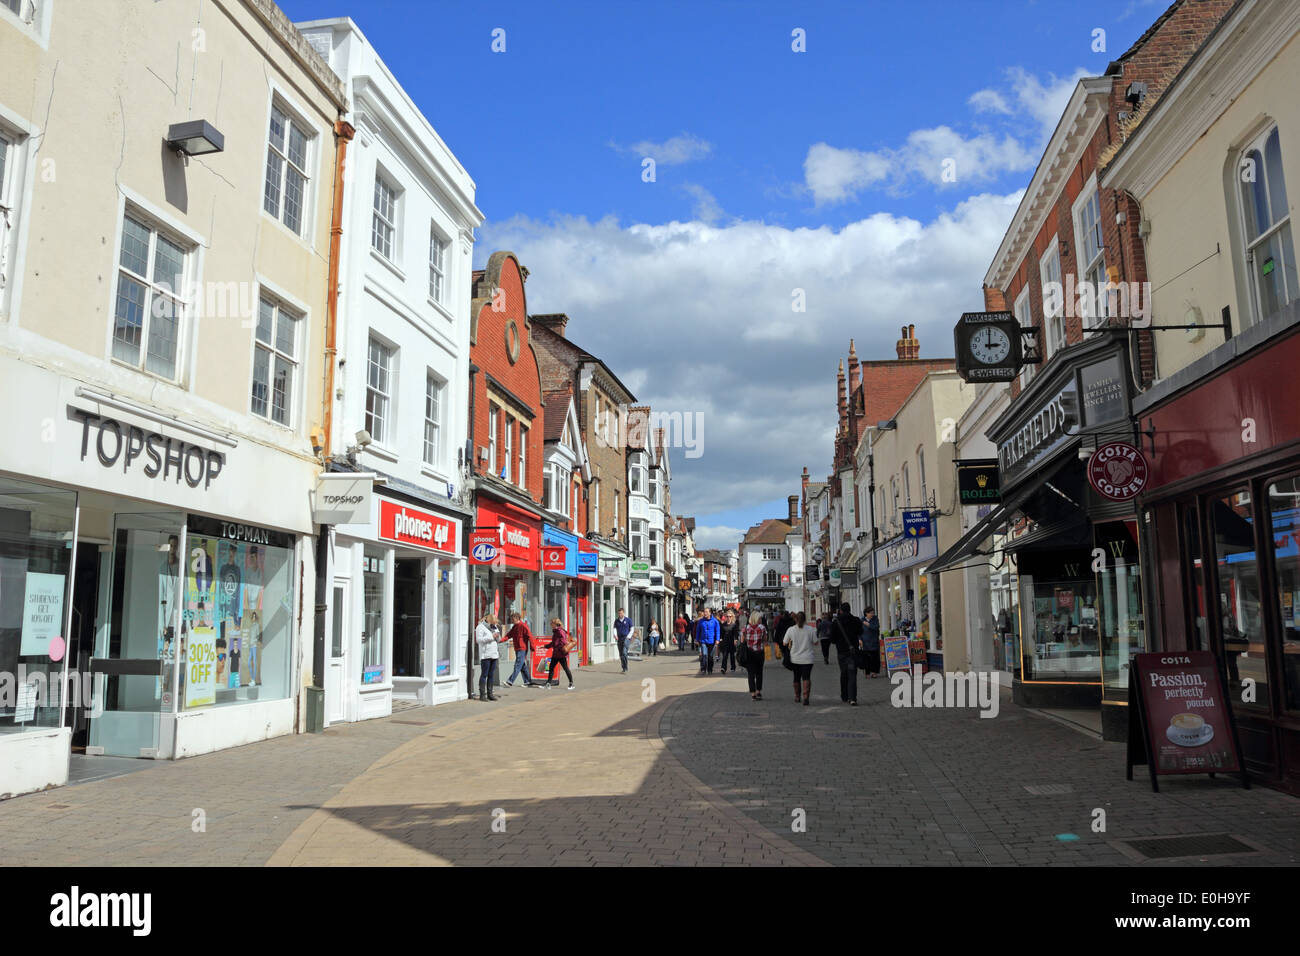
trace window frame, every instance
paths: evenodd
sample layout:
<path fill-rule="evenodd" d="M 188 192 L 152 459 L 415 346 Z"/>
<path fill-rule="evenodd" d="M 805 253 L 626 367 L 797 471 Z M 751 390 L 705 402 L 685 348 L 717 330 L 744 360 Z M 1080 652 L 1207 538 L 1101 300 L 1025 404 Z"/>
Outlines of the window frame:
<path fill-rule="evenodd" d="M 1254 265 L 1256 251 L 1268 245 L 1274 237 L 1287 237 L 1292 265 L 1296 265 L 1293 222 L 1289 196 L 1284 204 L 1285 214 L 1252 238 L 1248 214 L 1248 204 L 1242 188 L 1246 185 L 1240 178 L 1240 170 L 1249 152 L 1257 151 L 1260 157 L 1253 188 L 1263 183 L 1266 197 L 1271 199 L 1271 188 L 1268 180 L 1267 145 L 1274 136 L 1278 137 L 1279 165 L 1282 192 L 1286 193 L 1285 174 L 1281 160 L 1282 147 L 1279 126 L 1275 121 L 1251 137 L 1237 153 L 1235 181 L 1237 185 L 1235 199 L 1242 244 L 1240 265 L 1247 279 L 1253 316 L 1252 325 L 1264 320 L 1274 313 L 1263 312 L 1262 279 Z M 1285 297 L 1279 305 L 1279 311 L 1300 297 L 1300 283 L 1296 289 L 1288 288 L 1285 257 L 1280 265 Z M 1273 206 L 1270 200 L 1267 204 L 1271 215 Z"/>
<path fill-rule="evenodd" d="M 374 443 L 382 447 L 386 445 L 391 432 L 396 427 L 394 398 L 397 390 L 395 381 L 398 349 L 371 330 L 368 337 L 366 372 L 366 399 L 364 417 L 365 428 Z M 383 368 L 386 390 L 381 390 L 371 384 L 371 369 L 375 366 L 374 355 L 376 347 L 387 362 Z M 372 410 L 370 399 L 372 393 L 382 398 L 382 411 L 378 414 Z M 381 427 L 378 434 L 373 426 L 377 419 Z"/>
<path fill-rule="evenodd" d="M 497 461 L 498 433 L 501 408 L 494 402 L 489 400 L 489 451 L 488 472 L 494 477 L 499 474 L 496 465 Z"/>
<path fill-rule="evenodd" d="M 384 261 L 396 267 L 400 256 L 400 223 L 401 201 L 404 192 L 393 177 L 380 165 L 376 164 L 372 189 L 370 250 Z M 381 186 L 391 194 L 390 220 L 380 209 Z M 378 246 L 379 226 L 381 222 L 388 231 L 387 237 L 389 249 L 386 251 Z"/>
<path fill-rule="evenodd" d="M 1026 328 L 1032 326 L 1032 308 L 1029 293 L 1029 286 L 1027 282 L 1024 287 L 1014 300 L 1013 312 L 1021 328 Z M 1018 379 L 1022 392 L 1033 379 L 1036 373 L 1036 366 L 1031 363 L 1026 363 L 1022 366 Z"/>
<path fill-rule="evenodd" d="M 1061 289 L 1061 296 L 1064 296 L 1062 269 L 1059 244 L 1059 234 L 1054 234 L 1049 243 L 1049 247 L 1039 259 L 1040 298 L 1043 303 L 1043 354 L 1045 362 L 1066 345 L 1066 332 L 1064 320 L 1065 311 L 1063 297 L 1056 315 L 1049 315 L 1047 308 L 1047 285 L 1054 280 Z M 1055 265 L 1055 278 L 1049 276 L 1047 267 L 1053 261 Z"/>
<path fill-rule="evenodd" d="M 306 329 L 306 312 L 299 306 L 288 302 L 282 297 L 261 284 L 258 297 L 258 314 L 253 321 L 253 361 L 250 370 L 250 414 L 272 425 L 290 429 L 297 428 L 297 389 L 301 376 L 300 344 Z M 275 358 L 283 358 L 291 364 L 291 384 L 285 406 L 287 420 L 282 422 L 272 417 L 272 401 Z M 267 408 L 264 414 L 257 412 L 253 406 L 253 389 L 256 385 L 257 356 L 260 350 L 269 353 L 266 402 Z M 294 325 L 293 354 L 289 356 L 279 348 L 279 327 L 287 312 Z M 270 343 L 261 341 L 258 331 L 262 301 L 268 302 L 274 310 Z"/>
<path fill-rule="evenodd" d="M 111 362 L 173 385 L 183 386 L 188 365 L 187 360 L 193 315 L 192 304 L 173 289 L 158 282 L 152 274 L 156 269 L 157 243 L 160 235 L 180 249 L 182 254 L 182 273 L 179 283 L 181 294 L 193 289 L 198 271 L 199 244 L 194 238 L 175 228 L 136 201 L 128 199 L 120 207 L 114 261 L 114 281 L 111 287 L 108 357 Z M 161 291 L 178 305 L 173 374 L 169 377 L 146 368 L 149 351 L 148 344 L 152 325 L 154 296 Z M 142 310 L 143 322 L 140 328 L 139 358 L 133 362 L 115 355 L 115 344 L 120 340 L 117 334 L 119 316 L 117 309 L 124 274 L 132 281 L 145 286 L 145 297 Z M 151 276 L 145 277 L 122 263 L 122 255 L 127 219 L 150 232 L 145 264 Z"/>
<path fill-rule="evenodd" d="M 1108 281 L 1106 266 L 1104 235 L 1104 215 L 1101 207 L 1099 186 L 1094 172 L 1072 205 L 1071 216 L 1075 242 L 1076 256 L 1077 286 L 1087 282 L 1094 288 L 1093 316 L 1079 315 L 1085 339 L 1104 325 L 1109 317 L 1109 296 L 1104 291 Z M 1096 253 L 1085 263 L 1082 258 L 1088 245 L 1084 238 L 1090 228 L 1102 234 L 1098 240 Z M 1085 228 L 1081 214 L 1090 208 L 1095 200 L 1097 213 L 1095 222 Z"/>
<path fill-rule="evenodd" d="M 423 464 L 436 468 L 440 466 L 442 454 L 442 420 L 444 413 L 447 382 L 435 373 L 431 368 L 427 368 L 424 417 L 423 454 Z M 435 407 L 436 418 L 430 419 L 430 408 L 431 400 Z M 431 427 L 433 431 L 432 443 L 429 436 Z"/>
<path fill-rule="evenodd" d="M 310 236 L 313 220 L 315 178 L 310 174 L 315 165 L 319 138 L 317 130 L 303 118 L 303 112 L 292 104 L 279 90 L 272 90 L 265 127 L 266 151 L 262 184 L 262 198 L 261 211 L 298 238 L 305 239 Z M 285 220 L 285 201 L 289 172 L 291 168 L 303 177 L 299 227 L 295 229 Z M 277 209 L 273 212 L 267 208 L 273 149 L 281 161 L 277 184 Z M 301 165 L 293 162 L 289 154 L 290 133 L 296 128 L 304 138 L 303 161 Z M 271 140 L 271 122 L 277 112 L 285 119 L 284 145 L 276 147 Z"/>
<path fill-rule="evenodd" d="M 448 300 L 448 262 L 451 245 L 451 240 L 445 237 L 436 224 L 431 222 L 430 231 L 429 298 L 436 305 L 446 308 Z M 435 263 L 435 251 L 438 255 L 438 261 Z"/>
<path fill-rule="evenodd" d="M 526 464 L 527 460 L 527 441 L 529 430 L 528 426 L 521 421 L 518 426 L 520 432 L 518 454 L 518 466 L 517 485 L 521 488 L 526 488 L 527 478 Z"/>
<path fill-rule="evenodd" d="M 503 433 L 503 452 L 504 466 L 502 470 L 505 472 L 504 479 L 507 483 L 514 483 L 513 477 L 514 471 L 514 417 L 508 414 L 503 419 L 504 428 Z"/>

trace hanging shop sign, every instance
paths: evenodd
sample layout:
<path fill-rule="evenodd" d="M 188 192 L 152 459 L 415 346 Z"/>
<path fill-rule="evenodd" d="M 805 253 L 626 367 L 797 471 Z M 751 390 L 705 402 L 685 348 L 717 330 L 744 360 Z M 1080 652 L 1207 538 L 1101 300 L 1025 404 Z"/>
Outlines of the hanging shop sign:
<path fill-rule="evenodd" d="M 582 541 L 579 544 L 580 548 L 577 558 L 577 569 L 579 574 L 593 576 L 598 573 L 599 561 L 599 556 L 597 550 L 587 550 Z"/>
<path fill-rule="evenodd" d="M 1146 763 L 1149 767 L 1153 791 L 1158 791 L 1157 775 L 1228 772 L 1241 772 L 1240 750 L 1235 724 L 1224 690 L 1214 653 L 1210 651 L 1181 651 L 1137 654 L 1132 659 L 1129 681 L 1130 700 L 1138 705 L 1131 707 L 1127 759 L 1127 779 L 1132 780 L 1133 765 Z M 1243 785 L 1249 786 L 1243 773 Z"/>
<path fill-rule="evenodd" d="M 812 556 L 815 563 L 819 564 L 824 561 L 826 554 L 825 549 L 820 545 L 813 548 Z"/>
<path fill-rule="evenodd" d="M 319 524 L 356 524 L 369 522 L 373 492 L 374 474 L 328 473 L 318 476 L 312 502 L 313 521 Z"/>
<path fill-rule="evenodd" d="M 480 500 L 477 510 L 475 523 L 479 532 L 488 533 L 495 528 L 495 543 L 499 553 L 496 560 L 510 567 L 525 570 L 540 570 L 542 535 L 541 521 L 533 521 L 514 513 L 510 506 L 487 500 Z"/>
<path fill-rule="evenodd" d="M 841 587 L 845 589 L 857 587 L 857 568 L 846 568 L 840 570 L 840 577 Z"/>
<path fill-rule="evenodd" d="M 914 538 L 931 536 L 931 525 L 929 512 L 924 509 L 909 510 L 903 510 L 903 527 L 905 536 Z"/>
<path fill-rule="evenodd" d="M 1080 425 L 1077 388 L 1073 379 L 1040 407 L 998 446 L 998 461 L 1003 481 L 1009 486 L 1018 480 L 1037 464 L 1068 442 L 1077 432 Z"/>
<path fill-rule="evenodd" d="M 567 547 L 547 545 L 542 548 L 543 570 L 550 571 L 565 571 L 568 552 Z"/>
<path fill-rule="evenodd" d="M 683 592 L 689 592 L 691 588 L 691 581 L 687 578 L 675 578 L 676 590 Z"/>
<path fill-rule="evenodd" d="M 630 577 L 633 582 L 648 582 L 650 577 L 650 565 L 648 561 L 632 561 L 630 564 Z"/>
<path fill-rule="evenodd" d="M 470 534 L 470 564 L 482 565 L 499 564 L 503 553 L 498 544 L 499 538 L 497 532 L 483 532 L 475 531 Z"/>
<path fill-rule="evenodd" d="M 1146 486 L 1149 478 L 1149 468 L 1145 457 L 1141 450 L 1125 442 L 1108 442 L 1099 446 L 1089 459 L 1087 467 L 1088 479 L 1093 489 L 1106 498 L 1117 501 L 1126 501 L 1138 496 Z"/>
<path fill-rule="evenodd" d="M 1012 312 L 971 312 L 963 314 L 954 328 L 955 368 L 962 379 L 968 382 L 1012 381 L 1016 378 L 1024 361 L 1019 321 Z"/>
<path fill-rule="evenodd" d="M 957 463 L 957 472 L 960 504 L 981 506 L 1001 502 L 1000 475 L 996 458 L 986 460 L 965 460 Z"/>
<path fill-rule="evenodd" d="M 396 543 L 451 554 L 459 554 L 458 523 L 450 519 L 435 515 L 407 505 L 381 498 L 379 538 Z"/>
<path fill-rule="evenodd" d="M 1080 400 L 1083 422 L 1086 428 L 1126 419 L 1128 415 L 1128 403 L 1124 357 L 1120 354 L 1114 354 L 1098 362 L 1081 366 L 1079 370 Z"/>

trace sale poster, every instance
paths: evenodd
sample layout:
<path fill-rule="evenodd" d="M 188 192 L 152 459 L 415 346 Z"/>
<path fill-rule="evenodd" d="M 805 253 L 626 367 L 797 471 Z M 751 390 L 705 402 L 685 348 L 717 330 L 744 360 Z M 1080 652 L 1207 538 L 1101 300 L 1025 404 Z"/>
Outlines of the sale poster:
<path fill-rule="evenodd" d="M 217 683 L 217 653 L 215 632 L 210 629 L 191 632 L 189 636 L 186 667 L 185 704 L 186 708 L 205 706 L 215 703 L 215 694 Z"/>
<path fill-rule="evenodd" d="M 225 677 L 226 651 L 224 639 L 219 640 L 216 625 L 215 543 L 204 537 L 190 537 L 188 544 L 189 549 L 183 615 L 186 637 L 186 677 L 185 704 L 187 708 L 214 704 L 217 683 Z"/>
<path fill-rule="evenodd" d="M 51 639 L 60 635 L 64 593 L 64 575 L 58 574 L 27 572 L 26 579 L 20 654 L 24 656 L 48 656 Z"/>

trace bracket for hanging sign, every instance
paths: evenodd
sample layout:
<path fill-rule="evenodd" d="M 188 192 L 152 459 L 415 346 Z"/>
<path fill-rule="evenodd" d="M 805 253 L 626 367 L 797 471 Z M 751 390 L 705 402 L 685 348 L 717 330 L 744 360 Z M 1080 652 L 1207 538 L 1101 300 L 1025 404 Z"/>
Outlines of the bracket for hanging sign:
<path fill-rule="evenodd" d="M 1030 364 L 1041 365 L 1043 361 L 1040 344 L 1040 329 L 1034 326 L 1021 326 L 1021 365 Z"/>

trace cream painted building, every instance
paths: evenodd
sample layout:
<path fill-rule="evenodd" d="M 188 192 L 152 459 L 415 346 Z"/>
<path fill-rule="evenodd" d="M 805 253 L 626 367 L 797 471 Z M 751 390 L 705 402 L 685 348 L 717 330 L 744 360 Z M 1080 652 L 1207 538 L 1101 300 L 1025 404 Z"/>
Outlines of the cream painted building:
<path fill-rule="evenodd" d="M 876 496 L 874 512 L 879 542 L 873 553 L 875 578 L 874 601 L 883 632 L 904 629 L 925 639 L 936 664 L 944 655 L 946 634 L 959 641 L 964 639 L 964 601 L 959 587 L 944 591 L 927 571 L 927 564 L 961 535 L 961 520 L 957 500 L 954 468 L 956 423 L 974 398 L 976 387 L 963 382 L 955 371 L 930 371 L 913 389 L 892 421 L 894 428 L 869 428 L 871 448 Z M 929 536 L 913 536 L 904 532 L 904 510 L 926 510 L 932 517 Z"/>
<path fill-rule="evenodd" d="M 0 4 L 0 197 L 5 225 L 0 241 L 0 398 L 12 412 L 0 426 L 0 698 L 8 676 L 16 688 L 0 705 L 0 796 L 67 781 L 70 745 L 92 754 L 166 758 L 203 753 L 301 729 L 311 669 L 313 550 L 310 493 L 319 470 L 311 436 L 319 424 L 337 118 L 348 107 L 342 85 L 273 3 L 262 0 L 106 0 L 92 4 L 27 0 L 21 18 Z"/>

